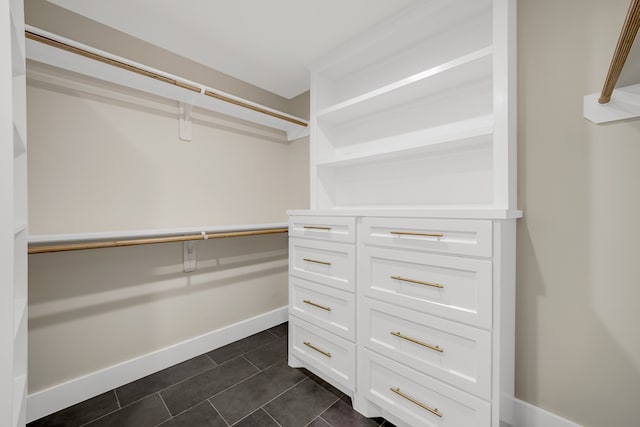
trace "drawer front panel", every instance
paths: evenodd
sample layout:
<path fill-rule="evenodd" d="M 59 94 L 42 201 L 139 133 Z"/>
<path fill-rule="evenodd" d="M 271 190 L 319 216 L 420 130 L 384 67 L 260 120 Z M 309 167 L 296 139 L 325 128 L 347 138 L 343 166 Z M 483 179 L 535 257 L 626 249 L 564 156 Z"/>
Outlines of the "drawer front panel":
<path fill-rule="evenodd" d="M 492 280 L 492 266 L 491 261 L 414 252 L 371 247 L 361 247 L 360 252 L 359 273 L 360 292 L 367 296 L 406 307 L 485 328 L 491 328 Z"/>
<path fill-rule="evenodd" d="M 289 236 L 324 240 L 338 242 L 355 243 L 356 235 L 356 223 L 354 217 L 338 217 L 316 216 L 290 216 L 289 221 Z"/>
<path fill-rule="evenodd" d="M 289 238 L 289 273 L 294 276 L 317 282 L 343 290 L 355 292 L 355 249 L 354 245 L 319 241 L 308 239 Z"/>
<path fill-rule="evenodd" d="M 364 394 L 367 399 L 398 417 L 411 426 L 446 427 L 485 427 L 490 425 L 491 415 L 489 403 L 397 363 L 391 360 L 365 349 L 359 357 L 359 381 L 358 390 Z"/>
<path fill-rule="evenodd" d="M 320 327 L 351 341 L 355 341 L 355 295 L 353 294 L 290 276 L 290 284 L 289 303 L 290 313 Z"/>
<path fill-rule="evenodd" d="M 386 246 L 396 248 L 432 251 L 453 254 L 488 257 L 492 257 L 492 221 L 418 219 L 386 218 L 363 218 L 361 228 L 362 243 L 370 245 Z"/>
<path fill-rule="evenodd" d="M 363 312 L 360 336 L 364 345 L 380 353 L 448 383 L 485 399 L 490 399 L 491 347 L 491 334 L 486 331 L 452 322 L 439 318 L 400 308 L 377 301 L 365 299 L 362 306 Z"/>
<path fill-rule="evenodd" d="M 355 345 L 344 339 L 334 335 L 309 323 L 303 321 L 291 315 L 289 321 L 289 351 L 296 357 L 302 360 L 324 375 L 325 379 L 331 383 L 338 383 L 344 388 L 355 391 Z"/>

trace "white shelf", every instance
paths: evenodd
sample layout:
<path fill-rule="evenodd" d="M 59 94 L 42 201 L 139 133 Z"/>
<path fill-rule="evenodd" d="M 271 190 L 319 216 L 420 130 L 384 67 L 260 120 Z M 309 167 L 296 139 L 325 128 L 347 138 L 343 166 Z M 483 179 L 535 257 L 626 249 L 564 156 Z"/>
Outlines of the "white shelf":
<path fill-rule="evenodd" d="M 319 161 L 315 164 L 320 167 L 342 167 L 364 163 L 388 160 L 393 158 L 425 153 L 440 150 L 448 150 L 471 149 L 477 145 L 488 146 L 492 145 L 493 117 L 489 115 L 427 129 L 389 137 L 352 146 L 336 148 L 333 153 L 333 159 L 325 161 Z"/>
<path fill-rule="evenodd" d="M 26 75 L 22 75 L 14 76 L 12 80 L 13 100 L 13 117 L 14 131 L 17 131 L 21 143 L 26 147 L 26 137 L 27 133 L 26 124 Z M 15 137 L 14 139 L 14 148 L 16 144 Z M 14 156 L 15 158 L 15 151 Z"/>
<path fill-rule="evenodd" d="M 11 40 L 12 62 L 12 75 L 14 76 L 25 75 L 26 73 L 25 58 L 24 45 L 18 37 L 20 36 L 19 31 L 15 26 L 12 18 L 11 23 Z"/>
<path fill-rule="evenodd" d="M 27 156 L 24 154 L 14 158 L 13 165 L 13 170 L 14 174 L 13 178 L 14 192 L 13 200 L 14 216 L 14 223 L 28 223 L 27 212 L 28 205 L 27 196 Z"/>
<path fill-rule="evenodd" d="M 472 53 L 426 70 L 393 83 L 324 109 L 317 113 L 317 119 L 334 124 L 343 123 L 376 113 L 381 110 L 392 108 L 397 105 L 409 103 L 413 100 L 423 98 L 438 92 L 443 92 L 454 87 L 462 86 L 470 82 L 484 78 L 490 80 L 492 71 L 492 47 L 485 47 Z"/>
<path fill-rule="evenodd" d="M 349 217 L 358 216 L 412 218 L 430 217 L 431 218 L 451 218 L 474 219 L 512 219 L 521 218 L 524 214 L 519 210 L 507 210 L 471 205 L 452 205 L 433 208 L 397 207 L 380 209 L 380 207 L 371 206 L 354 209 L 352 208 L 342 208 L 311 210 L 291 210 L 287 211 L 287 215 L 316 216 L 345 216 Z"/>
<path fill-rule="evenodd" d="M 297 139 L 308 134 L 308 127 L 288 120 L 293 120 L 305 124 L 306 120 L 270 108 L 170 74 L 50 33 L 27 25 L 28 31 L 115 61 L 198 88 L 198 92 L 152 78 L 49 45 L 30 39 L 26 40 L 26 53 L 28 59 L 80 74 L 191 105 L 207 109 L 237 118 L 286 132 L 289 140 Z M 248 108 L 205 95 L 206 91 L 214 92 L 232 100 L 250 106 Z M 278 117 L 252 109 L 254 108 L 280 116 Z"/>
<path fill-rule="evenodd" d="M 445 2 L 415 2 L 401 12 L 344 44 L 310 67 L 315 71 L 317 104 L 319 110 L 402 79 L 492 44 L 492 0 L 449 0 Z M 396 25 L 400 20 L 403 25 Z"/>
<path fill-rule="evenodd" d="M 23 135 L 14 121 L 13 126 L 13 139 L 14 155 L 14 159 L 18 157 L 26 152 L 26 146 L 25 139 Z"/>
<path fill-rule="evenodd" d="M 14 329 L 15 329 L 14 333 L 16 338 L 22 326 L 25 326 L 22 324 L 28 320 L 26 315 L 27 311 L 27 297 L 21 298 L 15 298 L 14 305 Z"/>
<path fill-rule="evenodd" d="M 29 244 L 69 243 L 78 242 L 86 242 L 107 240 L 130 239 L 152 237 L 162 237 L 184 235 L 198 234 L 203 232 L 208 233 L 216 233 L 259 230 L 275 228 L 287 228 L 289 223 L 244 224 L 237 225 L 209 226 L 182 228 L 160 229 L 133 230 L 106 232 L 83 233 L 51 234 L 31 235 L 28 239 Z"/>
<path fill-rule="evenodd" d="M 18 222 L 14 223 L 14 236 L 16 236 L 25 231 L 26 231 L 27 227 L 27 223 L 24 221 L 20 222 Z"/>
<path fill-rule="evenodd" d="M 600 93 L 596 93 L 585 96 L 583 100 L 583 113 L 584 117 L 594 123 L 599 124 L 608 123 L 622 120 L 635 119 L 640 117 L 640 84 L 616 88 L 613 93 L 610 102 L 606 104 L 598 104 Z"/>

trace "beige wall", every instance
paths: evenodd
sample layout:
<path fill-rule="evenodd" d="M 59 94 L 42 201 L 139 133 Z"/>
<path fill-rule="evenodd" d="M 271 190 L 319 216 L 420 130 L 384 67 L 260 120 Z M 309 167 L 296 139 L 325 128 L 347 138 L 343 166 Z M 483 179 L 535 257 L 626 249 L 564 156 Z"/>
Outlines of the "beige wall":
<path fill-rule="evenodd" d="M 30 63 L 28 79 L 29 159 L 30 234 L 38 234 L 183 227 L 213 225 L 285 222 L 290 193 L 284 189 L 289 186 L 289 144 L 282 133 L 197 109 L 193 113 L 193 140 L 185 143 L 178 138 L 178 111 L 176 103 L 153 97 L 120 90 L 114 86 L 70 77 L 65 73 L 46 72 Z"/>
<path fill-rule="evenodd" d="M 181 142 L 178 137 L 178 109 L 174 102 L 30 63 L 28 67 L 29 198 L 31 234 L 67 233 L 234 224 L 286 222 L 286 209 L 308 207 L 308 137 L 288 143 L 284 133 L 199 109 L 193 111 L 193 142 Z M 188 274 L 183 272 L 181 243 L 36 255 L 29 257 L 29 393 L 33 393 L 287 305 L 287 235 L 275 235 L 198 242 L 198 270 Z M 308 93 L 292 99 L 290 111 L 308 116 Z M 278 101 L 278 97 L 260 92 L 241 82 L 234 82 L 255 100 Z"/>
<path fill-rule="evenodd" d="M 516 396 L 521 399 L 589 427 L 631 427 L 639 424 L 640 368 L 640 309 L 640 252 L 636 243 L 640 240 L 640 166 L 640 124 L 639 120 L 596 126 L 582 118 L 582 96 L 600 91 L 629 2 L 625 0 L 520 0 L 518 5 L 519 67 L 519 206 L 525 215 L 518 224 L 516 380 Z M 630 67 L 637 67 L 640 55 L 630 62 Z M 636 84 L 640 79 L 637 73 L 631 77 Z"/>
<path fill-rule="evenodd" d="M 75 78 L 30 64 L 27 91 L 28 101 L 30 234 L 63 233 L 272 222 L 286 222 L 286 209 L 308 207 L 308 138 L 288 143 L 282 133 L 194 109 L 193 142 L 179 142 L 176 106 L 155 97 L 121 91 L 113 86 Z M 186 275 L 183 271 L 181 243 L 51 254 L 33 255 L 29 257 L 29 389 L 32 393 L 287 305 L 287 235 L 276 235 L 198 242 L 198 271 Z"/>

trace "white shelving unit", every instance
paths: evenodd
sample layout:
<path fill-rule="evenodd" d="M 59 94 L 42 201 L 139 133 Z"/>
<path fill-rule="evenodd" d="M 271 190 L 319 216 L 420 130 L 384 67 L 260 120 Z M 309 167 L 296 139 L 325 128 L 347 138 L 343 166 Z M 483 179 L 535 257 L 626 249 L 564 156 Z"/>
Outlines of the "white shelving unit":
<path fill-rule="evenodd" d="M 502 167 L 503 159 L 513 159 L 515 147 L 508 142 L 515 123 L 508 104 L 513 102 L 513 55 L 507 54 L 515 48 L 507 40 L 494 42 L 494 33 L 511 31 L 493 25 L 499 11 L 487 0 L 475 2 L 458 0 L 447 2 L 419 2 L 407 13 L 398 15 L 379 28 L 362 34 L 317 63 L 312 69 L 312 208 L 319 209 L 402 206 L 424 209 L 474 205 L 480 209 L 492 208 L 511 209 L 515 206 L 507 204 L 513 193 L 513 172 Z M 446 194 L 439 190 L 444 179 L 449 183 Z"/>
<path fill-rule="evenodd" d="M 466 426 L 499 427 L 501 420 L 509 422 L 513 394 L 515 282 L 515 220 L 523 214 L 516 209 L 516 73 L 516 0 L 423 0 L 414 2 L 402 12 L 349 41 L 311 66 L 311 210 L 290 211 L 289 233 L 290 317 L 289 365 L 309 369 L 350 396 L 356 410 L 369 417 L 384 417 L 399 426 Z"/>
<path fill-rule="evenodd" d="M 31 39 L 26 40 L 26 53 L 28 59 L 119 85 L 177 101 L 193 107 L 199 107 L 265 126 L 283 131 L 287 134 L 288 141 L 308 135 L 307 121 L 305 120 L 206 86 L 100 50 L 31 26 L 26 26 L 29 32 L 69 47 L 78 49 L 88 54 L 87 56 L 63 49 L 56 46 Z M 113 65 L 113 63 L 123 64 L 150 74 L 154 77 Z M 207 92 L 221 95 L 222 99 L 206 95 Z M 178 85 L 166 83 L 168 81 L 178 81 Z M 95 56 L 104 60 L 95 60 Z"/>
<path fill-rule="evenodd" d="M 0 424 L 8 426 L 25 426 L 27 382 L 27 250 L 28 228 L 27 201 L 26 82 L 23 2 L 18 0 L 2 3 L 0 29 L 9 37 L 1 37 L 2 43 L 0 50 L 3 59 L 0 80 L 3 86 L 2 94 L 9 94 L 3 97 L 1 104 L 0 120 L 2 124 L 2 150 L 0 154 L 0 203 L 3 207 L 0 216 L 0 278 L 0 318 L 0 333 L 2 337 L 0 359 Z"/>

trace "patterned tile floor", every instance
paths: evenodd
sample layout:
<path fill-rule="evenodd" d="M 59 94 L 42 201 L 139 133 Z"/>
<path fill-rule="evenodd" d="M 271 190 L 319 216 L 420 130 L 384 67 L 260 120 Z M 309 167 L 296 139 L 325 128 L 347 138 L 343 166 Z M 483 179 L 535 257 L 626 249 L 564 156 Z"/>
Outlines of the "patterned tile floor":
<path fill-rule="evenodd" d="M 168 427 L 269 427 L 273 426 L 292 427 L 325 427 L 394 426 L 382 418 L 368 419 L 353 411 L 347 396 L 308 371 L 287 367 L 287 338 L 288 324 L 280 325 L 196 357 L 30 423 L 27 427 L 78 427 L 82 426 L 147 427 L 159 426 Z"/>

